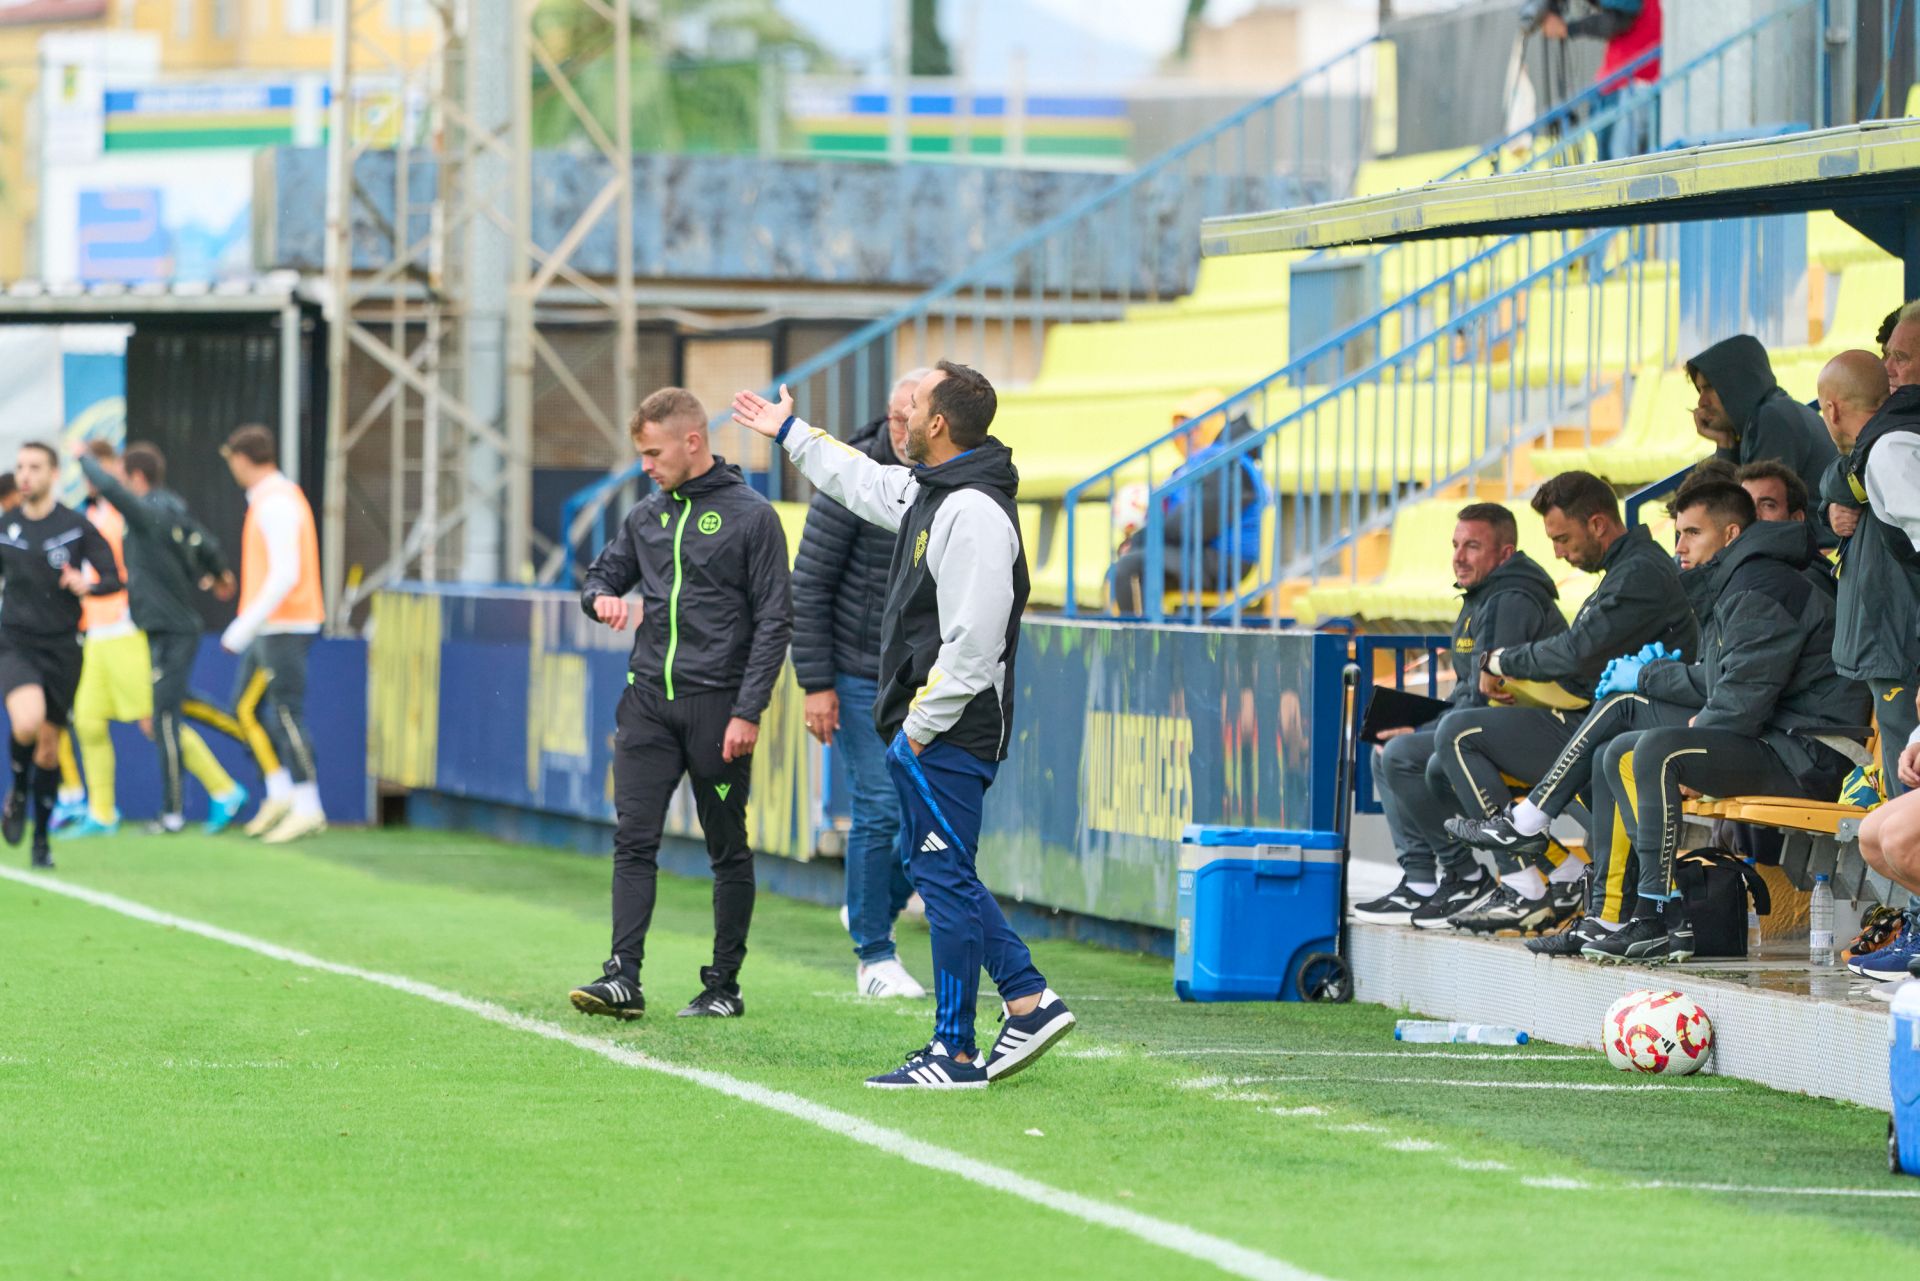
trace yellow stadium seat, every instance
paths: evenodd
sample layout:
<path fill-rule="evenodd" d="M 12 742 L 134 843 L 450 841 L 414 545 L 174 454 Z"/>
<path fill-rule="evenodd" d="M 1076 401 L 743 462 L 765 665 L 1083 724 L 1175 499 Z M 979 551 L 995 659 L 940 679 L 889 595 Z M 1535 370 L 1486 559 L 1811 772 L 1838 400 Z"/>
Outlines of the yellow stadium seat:
<path fill-rule="evenodd" d="M 1245 254 L 1203 258 L 1199 265 L 1195 287 L 1189 295 L 1171 301 L 1138 305 L 1128 310 L 1128 318 L 1147 320 L 1174 316 L 1218 314 L 1244 310 L 1283 309 L 1289 305 L 1292 265 L 1307 255 L 1300 253 Z"/>
<path fill-rule="evenodd" d="M 1452 588 L 1451 537 L 1460 503 L 1456 500 L 1431 499 L 1405 506 L 1396 513 L 1391 530 L 1387 564 L 1379 579 L 1370 583 L 1327 580 L 1310 588 L 1301 601 L 1302 616 L 1413 619 L 1451 618 L 1457 610 L 1458 594 Z"/>
<path fill-rule="evenodd" d="M 1858 264 L 1886 261 L 1890 256 L 1872 241 L 1844 222 L 1832 211 L 1809 211 L 1807 215 L 1807 255 L 1809 262 L 1816 263 L 1830 272 L 1845 271 Z M 1882 307 L 1882 315 L 1891 307 Z"/>
<path fill-rule="evenodd" d="M 1115 556 L 1111 511 L 1104 503 L 1083 503 L 1075 508 L 1075 594 L 1080 608 L 1099 610 L 1106 603 L 1106 576 Z M 1030 605 L 1057 608 L 1063 606 L 1067 598 L 1067 541 L 1063 520 L 1057 511 L 1046 562 L 1036 567 L 1029 552 Z"/>
<path fill-rule="evenodd" d="M 1479 151 L 1479 147 L 1464 147 L 1368 160 L 1360 165 L 1351 194 L 1355 197 L 1375 196 L 1425 185 L 1471 160 Z"/>
<path fill-rule="evenodd" d="M 1271 374 L 1287 363 L 1289 342 L 1287 309 L 1285 307 L 1206 314 L 1173 314 L 1146 320 L 1054 325 L 1048 332 L 1040 373 L 1026 391 L 1031 395 L 1111 394 L 1134 391 L 1167 391 L 1209 385 L 1236 391 Z"/>
<path fill-rule="evenodd" d="M 1637 371 L 1624 427 L 1613 441 L 1601 447 L 1540 448 L 1530 456 L 1536 473 L 1544 477 L 1568 470 L 1589 470 L 1617 485 L 1645 484 L 1676 472 L 1709 455 L 1713 447 L 1695 432 L 1691 414 L 1699 396 L 1682 369 L 1647 366 Z"/>
<path fill-rule="evenodd" d="M 1430 483 L 1459 472 L 1471 465 L 1485 448 L 1489 392 L 1483 380 L 1459 378 L 1442 385 L 1431 382 L 1357 385 L 1314 405 L 1325 389 L 1307 388 L 1301 393 L 1309 407 L 1275 434 L 1265 447 L 1264 472 L 1276 493 L 1384 492 L 1398 485 Z"/>
<path fill-rule="evenodd" d="M 1879 327 L 1887 314 L 1902 304 L 1905 284 L 1903 262 L 1881 254 L 1878 258 L 1851 263 L 1842 270 L 1832 318 L 1816 351 L 1829 355 L 1851 348 L 1877 350 L 1874 340 Z"/>

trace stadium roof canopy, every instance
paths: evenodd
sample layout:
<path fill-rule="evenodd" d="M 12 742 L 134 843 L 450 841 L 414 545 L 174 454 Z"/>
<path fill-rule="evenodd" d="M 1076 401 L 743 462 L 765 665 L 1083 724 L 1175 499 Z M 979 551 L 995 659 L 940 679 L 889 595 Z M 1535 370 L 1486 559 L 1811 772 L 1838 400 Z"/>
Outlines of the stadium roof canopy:
<path fill-rule="evenodd" d="M 1920 120 L 1903 119 L 1672 150 L 1608 162 L 1460 180 L 1345 201 L 1206 220 L 1202 230 L 1203 252 L 1210 256 L 1324 248 L 1356 244 L 1758 216 L 1830 209 L 1890 253 L 1907 261 L 1908 296 L 1920 296 Z"/>

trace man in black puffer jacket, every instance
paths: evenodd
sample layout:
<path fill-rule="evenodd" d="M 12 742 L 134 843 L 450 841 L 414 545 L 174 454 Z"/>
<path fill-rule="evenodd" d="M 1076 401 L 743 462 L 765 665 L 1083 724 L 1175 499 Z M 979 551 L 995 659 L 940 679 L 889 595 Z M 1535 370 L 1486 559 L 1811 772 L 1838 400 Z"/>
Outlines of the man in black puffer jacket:
<path fill-rule="evenodd" d="M 845 855 L 846 922 L 858 960 L 855 991 L 864 996 L 921 998 L 926 992 L 896 958 L 893 924 L 913 891 L 896 848 L 901 821 L 899 798 L 886 763 L 886 743 L 873 726 L 872 709 L 878 699 L 882 624 L 896 534 L 864 520 L 822 492 L 814 494 L 796 557 L 792 586 L 794 609 L 792 656 L 796 677 L 806 694 L 805 719 L 810 733 L 842 754 L 851 784 L 851 823 Z M 928 371 L 916 369 L 895 382 L 886 415 L 852 435 L 848 445 L 881 465 L 902 466 L 911 393 Z"/>

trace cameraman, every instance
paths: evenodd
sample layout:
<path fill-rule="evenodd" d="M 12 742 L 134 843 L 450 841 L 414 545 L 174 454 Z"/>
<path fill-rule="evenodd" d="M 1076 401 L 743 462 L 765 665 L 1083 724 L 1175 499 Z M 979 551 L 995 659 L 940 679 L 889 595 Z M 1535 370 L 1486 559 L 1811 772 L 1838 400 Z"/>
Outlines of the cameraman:
<path fill-rule="evenodd" d="M 1588 38 L 1606 40 L 1606 47 L 1596 79 L 1601 94 L 1594 113 L 1603 115 L 1613 109 L 1634 80 L 1651 85 L 1660 78 L 1660 59 L 1655 55 L 1628 73 L 1622 71 L 1638 58 L 1661 45 L 1662 31 L 1660 0 L 1582 0 L 1593 11 L 1570 22 L 1565 15 L 1567 0 L 1534 0 L 1523 8 L 1523 24 L 1537 19 L 1539 32 L 1548 39 Z M 1655 103 L 1650 99 L 1642 110 L 1626 109 L 1614 123 L 1596 130 L 1597 160 L 1605 161 L 1646 151 L 1652 144 L 1651 114 Z"/>

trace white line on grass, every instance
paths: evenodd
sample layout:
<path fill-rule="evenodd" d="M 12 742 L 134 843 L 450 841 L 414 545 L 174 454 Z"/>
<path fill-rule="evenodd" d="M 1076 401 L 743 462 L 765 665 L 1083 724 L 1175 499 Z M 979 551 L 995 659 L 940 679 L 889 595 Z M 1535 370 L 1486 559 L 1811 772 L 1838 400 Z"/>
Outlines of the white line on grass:
<path fill-rule="evenodd" d="M 406 977 L 338 963 L 92 889 L 9 868 L 0 868 L 0 877 L 42 891 L 75 899 L 150 924 L 169 927 L 300 967 L 360 980 L 469 1013 L 490 1022 L 585 1050 L 619 1064 L 683 1080 L 799 1120 L 905 1160 L 1134 1237 L 1233 1274 L 1258 1281 L 1325 1281 L 1316 1275 L 1224 1238 L 1072 1193 L 798 1096 L 709 1070 L 665 1062 L 607 1039 L 574 1033 L 554 1023 L 522 1015 L 504 1007 Z"/>
<path fill-rule="evenodd" d="M 1882 1198 L 1891 1199 L 1920 1199 L 1920 1189 L 1900 1189 L 1892 1188 L 1870 1189 L 1800 1187 L 1774 1187 L 1752 1186 L 1718 1183 L 1696 1183 L 1672 1181 L 1646 1181 L 1625 1185 L 1634 1190 L 1684 1190 L 1739 1194 Z"/>
<path fill-rule="evenodd" d="M 1278 1083 L 1338 1082 L 1344 1084 L 1400 1084 L 1496 1090 L 1540 1090 L 1602 1092 L 1689 1090 L 1715 1091 L 1726 1087 L 1656 1083 L 1631 1083 L 1611 1084 L 1555 1082 L 1524 1082 L 1489 1080 L 1465 1080 L 1425 1077 L 1336 1077 L 1321 1075 L 1206 1077 L 1176 1083 L 1187 1088 L 1208 1088 L 1220 1086 Z"/>
<path fill-rule="evenodd" d="M 1513 1053 L 1498 1051 L 1456 1051 L 1338 1050 L 1221 1048 L 1217 1049 L 1173 1049 L 1142 1052 L 1142 1057 L 1206 1057 L 1229 1056 L 1366 1058 L 1532 1061 L 1562 1061 L 1599 1062 L 1598 1053 Z"/>

